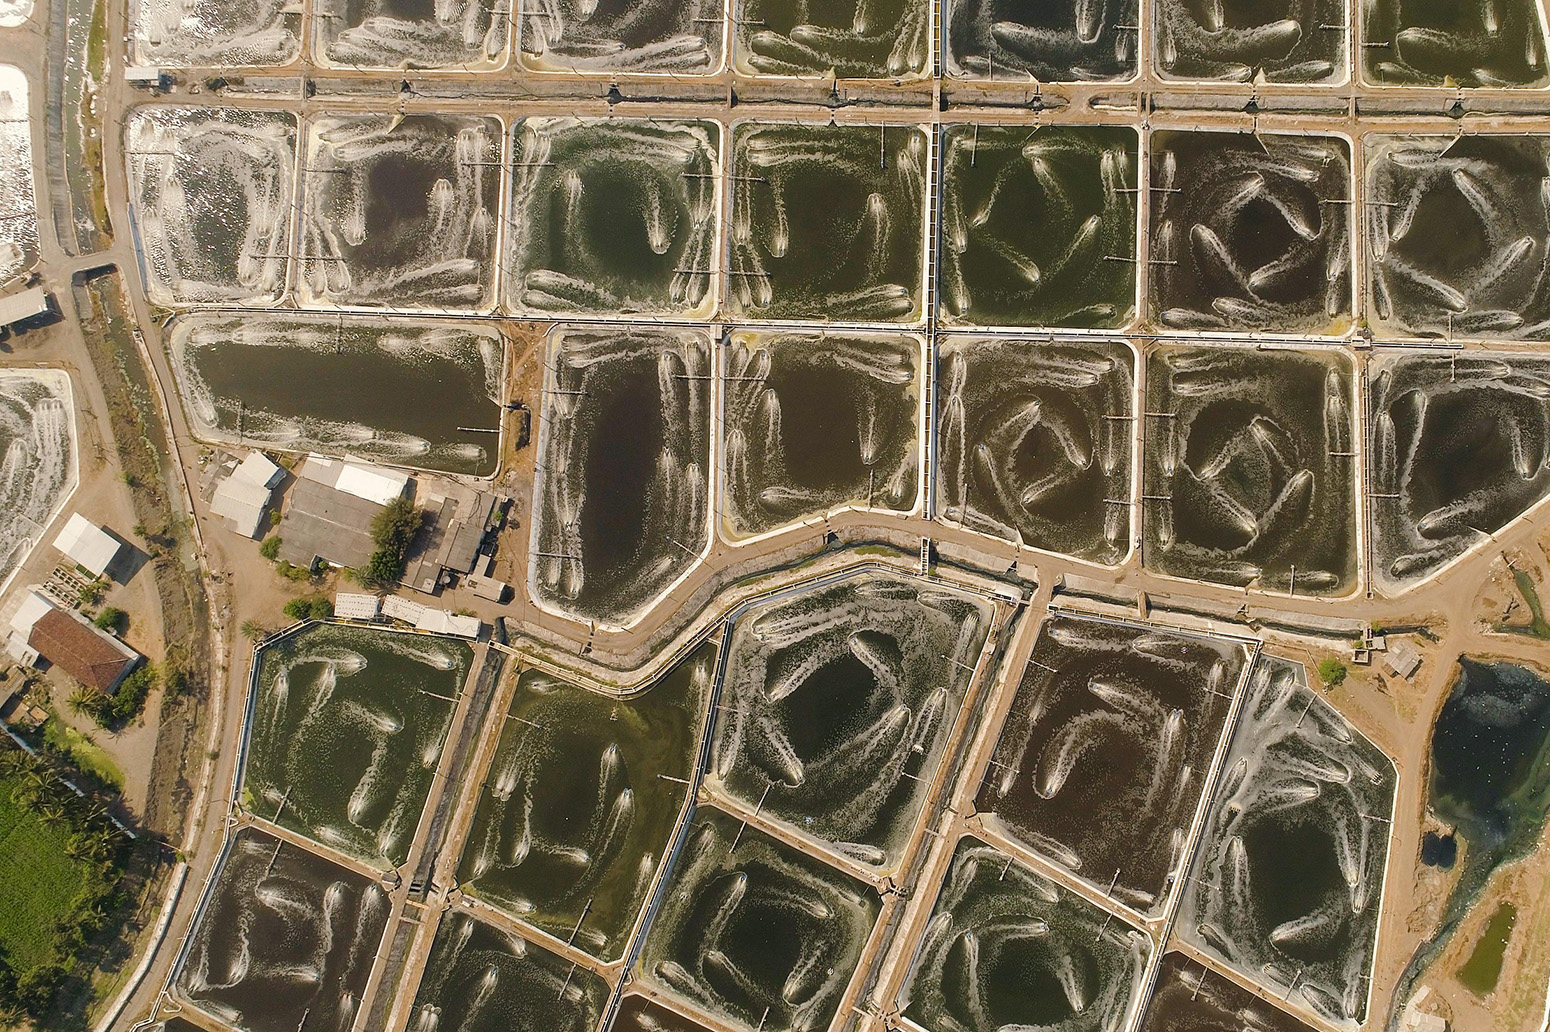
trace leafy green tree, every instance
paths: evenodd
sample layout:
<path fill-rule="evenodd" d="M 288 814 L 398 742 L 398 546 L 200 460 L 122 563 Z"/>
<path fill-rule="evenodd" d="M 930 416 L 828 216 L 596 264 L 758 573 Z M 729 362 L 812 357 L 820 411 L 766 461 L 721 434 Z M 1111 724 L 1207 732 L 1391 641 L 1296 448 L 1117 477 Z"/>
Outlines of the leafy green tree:
<path fill-rule="evenodd" d="M 375 549 L 368 562 L 366 569 L 360 572 L 360 581 L 369 586 L 390 587 L 396 584 L 402 575 L 409 546 L 422 525 L 423 513 L 415 507 L 410 499 L 401 497 L 389 503 L 373 519 L 371 533 Z"/>
<path fill-rule="evenodd" d="M 259 548 L 260 555 L 264 558 L 272 561 L 277 558 L 279 548 L 281 544 L 281 538 L 277 535 L 270 535 L 261 544 Z"/>
<path fill-rule="evenodd" d="M 1320 680 L 1326 688 L 1334 688 L 1340 686 L 1346 678 L 1348 671 L 1346 665 L 1334 658 L 1326 658 L 1318 664 L 1317 670 Z"/>

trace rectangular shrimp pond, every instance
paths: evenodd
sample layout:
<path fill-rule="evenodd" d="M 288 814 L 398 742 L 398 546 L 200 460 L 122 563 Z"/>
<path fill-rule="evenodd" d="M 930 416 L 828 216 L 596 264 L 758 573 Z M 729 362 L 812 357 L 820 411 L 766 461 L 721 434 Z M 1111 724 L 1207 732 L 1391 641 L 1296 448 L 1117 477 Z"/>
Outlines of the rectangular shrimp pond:
<path fill-rule="evenodd" d="M 173 322 L 169 338 L 186 409 L 196 434 L 204 440 L 298 452 L 344 453 L 388 464 L 487 477 L 496 471 L 502 423 L 504 340 L 493 327 L 483 324 L 250 313 L 241 315 L 194 314 Z"/>
<path fill-rule="evenodd" d="M 330 624 L 312 624 L 265 645 L 259 654 L 249 742 L 244 760 L 241 795 L 244 808 L 252 814 L 372 865 L 393 867 L 403 863 L 414 838 L 472 658 L 472 647 L 463 640 Z"/>

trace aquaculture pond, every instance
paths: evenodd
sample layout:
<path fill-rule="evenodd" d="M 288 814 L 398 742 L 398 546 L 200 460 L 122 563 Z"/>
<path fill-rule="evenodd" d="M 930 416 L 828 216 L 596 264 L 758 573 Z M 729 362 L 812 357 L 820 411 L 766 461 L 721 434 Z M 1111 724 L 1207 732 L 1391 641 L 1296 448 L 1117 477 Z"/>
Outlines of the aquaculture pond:
<path fill-rule="evenodd" d="M 637 314 L 704 318 L 712 313 L 719 253 L 720 127 L 715 122 L 542 117 L 518 120 L 512 132 L 511 218 L 507 227 L 507 299 L 514 311 L 537 314 L 576 313 L 612 316 Z"/>
<path fill-rule="evenodd" d="M 242 828 L 233 838 L 191 933 L 187 953 L 177 969 L 174 990 L 208 1013 L 243 1032 L 293 1032 L 302 1025 L 320 1032 L 348 1032 L 353 1028 L 373 962 L 381 944 L 390 908 L 388 898 L 375 882 L 253 828 Z"/>
<path fill-rule="evenodd" d="M 920 498 L 920 430 L 923 346 L 914 336 L 785 334 L 741 331 L 733 334 L 726 352 L 722 426 L 723 492 L 722 528 L 731 539 L 746 538 L 850 506 L 896 512 L 913 512 Z"/>
<path fill-rule="evenodd" d="M 1167 952 L 1163 958 L 1138 1032 L 1314 1032 L 1311 1027 L 1269 1001 L 1244 989 L 1236 983 L 1178 952 Z"/>
<path fill-rule="evenodd" d="M 1002 831 L 1143 916 L 1160 914 L 1188 859 L 1183 852 L 1248 654 L 1241 643 L 1136 626 L 1060 615 L 1050 617 L 1042 627 L 974 803 L 990 827 Z"/>
<path fill-rule="evenodd" d="M 889 573 L 862 572 L 755 607 L 734 624 L 707 780 L 746 806 L 847 857 L 878 869 L 894 869 L 922 810 L 994 616 L 990 601 L 975 595 Z"/>
<path fill-rule="evenodd" d="M 551 336 L 533 509 L 529 586 L 536 598 L 579 619 L 623 626 L 654 604 L 699 558 L 709 541 L 711 341 L 702 331 L 636 329 L 559 329 Z"/>
<path fill-rule="evenodd" d="M 638 960 L 638 978 L 748 1032 L 798 1032 L 826 1028 L 834 1017 L 880 911 L 879 897 L 872 888 L 717 810 L 697 810 Z"/>
<path fill-rule="evenodd" d="M 1371 540 L 1374 579 L 1378 587 L 1393 594 L 1412 586 L 1480 544 L 1540 501 L 1550 490 L 1550 358 L 1528 354 L 1476 351 L 1461 355 L 1396 352 L 1382 352 L 1370 366 Z"/>
<path fill-rule="evenodd" d="M 1135 354 L 1124 341 L 1052 341 L 950 336 L 937 345 L 936 508 L 943 520 L 1027 546 L 1106 564 L 1119 563 L 1130 550 Z"/>
<path fill-rule="evenodd" d="M 193 315 L 173 322 L 169 339 L 188 413 L 198 436 L 208 440 L 292 451 L 355 455 L 397 465 L 479 476 L 493 475 L 499 458 L 504 341 L 492 327 L 463 322 L 430 322 L 251 313 L 242 315 Z"/>
<path fill-rule="evenodd" d="M 1062 82 L 1110 81 L 1132 77 L 1138 69 L 1137 31 L 1140 15 L 1138 0 L 1108 0 L 1102 4 L 1084 0 L 946 0 L 943 17 L 946 29 L 945 74 L 952 77 L 996 80 Z"/>
<path fill-rule="evenodd" d="M 1532 0 L 1373 0 L 1363 8 L 1362 71 L 1364 80 L 1377 85 L 1406 85 L 1478 87 L 1543 86 L 1547 80 L 1545 31 L 1539 5 Z"/>
<path fill-rule="evenodd" d="M 845 78 L 906 79 L 930 75 L 931 5 L 925 0 L 839 0 L 818 6 L 801 0 L 735 0 L 733 68 L 742 73 L 816 78 L 827 74 Z"/>
<path fill-rule="evenodd" d="M 464 911 L 450 911 L 440 920 L 412 1008 L 407 1032 L 510 1032 L 542 1029 L 546 1032 L 594 1032 L 607 1008 L 610 988 L 600 976 L 518 936 L 478 920 Z"/>
<path fill-rule="evenodd" d="M 683 1016 L 658 1003 L 637 995 L 626 995 L 620 1004 L 609 1032 L 709 1032 L 705 1025 Z"/>
<path fill-rule="evenodd" d="M 1047 127 L 955 125 L 944 127 L 941 144 L 943 159 L 940 317 L 945 324 L 1109 328 L 1128 324 L 1135 311 L 1138 135 L 1128 127 Z"/>
<path fill-rule="evenodd" d="M 1541 671 L 1510 663 L 1460 657 L 1459 672 L 1432 730 L 1428 803 L 1437 820 L 1453 828 L 1464 844 L 1457 874 L 1436 934 L 1417 948 L 1396 986 L 1395 1000 L 1405 1000 L 1472 911 L 1495 870 L 1530 854 L 1539 841 L 1550 809 L 1550 683 Z"/>
<path fill-rule="evenodd" d="M 1237 330 L 1337 334 L 1348 329 L 1353 305 L 1350 242 L 1353 225 L 1350 143 L 1334 135 L 1164 131 L 1151 134 L 1151 233 L 1148 281 L 1152 319 L 1174 330 Z"/>
<path fill-rule="evenodd" d="M 610 963 L 620 957 L 670 841 L 694 770 L 716 649 L 705 644 L 644 691 L 626 698 L 608 697 L 532 669 L 522 672 L 483 788 L 457 876 L 466 892 Z"/>
<path fill-rule="evenodd" d="M 1269 994 L 1338 1027 L 1355 1028 L 1366 1018 L 1369 980 L 1374 958 L 1396 783 L 1395 766 L 1309 686 L 1301 664 L 1262 655 L 1253 670 L 1243 707 L 1204 823 L 1200 844 L 1178 913 L 1177 930 L 1183 940 L 1264 988 Z"/>
<path fill-rule="evenodd" d="M 299 289 L 303 300 L 310 304 L 466 311 L 488 309 L 494 302 L 494 277 L 503 129 L 493 117 L 418 115 L 322 116 L 309 121 L 303 180 Z"/>
<path fill-rule="evenodd" d="M 7 584 L 77 483 L 75 428 L 71 385 L 67 375 L 59 370 L 0 370 L 0 585 Z"/>
<path fill-rule="evenodd" d="M 289 113 L 151 106 L 135 109 L 124 128 L 130 186 L 130 214 L 137 228 L 148 299 L 162 306 L 197 303 L 273 304 L 281 299 L 287 285 L 295 180 L 297 118 Z"/>
<path fill-rule="evenodd" d="M 733 126 L 732 212 L 728 307 L 735 316 L 754 319 L 810 319 L 876 323 L 916 322 L 921 318 L 927 171 L 930 144 L 922 127 L 766 123 L 744 122 Z"/>
<path fill-rule="evenodd" d="M 1431 338 L 1467 337 L 1512 340 L 1550 340 L 1550 283 L 1541 275 L 1550 238 L 1550 198 L 1539 185 L 1550 169 L 1550 135 L 1369 136 L 1365 145 L 1367 282 L 1369 319 L 1380 333 Z"/>
<path fill-rule="evenodd" d="M 135 63 L 144 65 L 203 68 L 249 65 L 282 65 L 294 60 L 301 55 L 301 8 L 284 0 L 228 0 L 218 5 L 199 0 L 135 0 L 130 6 L 130 27 Z"/>
<path fill-rule="evenodd" d="M 1346 28 L 1350 4 L 1345 0 L 1275 0 L 1246 3 L 1200 2 L 1196 0 L 1154 0 L 1157 24 L 1153 44 L 1157 69 L 1166 78 L 1228 82 L 1248 82 L 1262 76 L 1265 82 L 1321 84 L 1342 81 L 1349 72 Z"/>
<path fill-rule="evenodd" d="M 322 63 L 335 67 L 413 69 L 423 68 L 492 69 L 505 62 L 511 14 L 492 0 L 438 0 L 434 4 L 419 0 L 319 0 L 312 12 L 313 48 Z"/>
<path fill-rule="evenodd" d="M 373 864 L 391 868 L 404 862 L 419 821 L 472 657 L 472 647 L 462 640 L 330 624 L 315 624 L 264 646 L 259 655 L 249 743 L 244 761 L 241 798 L 251 813 Z"/>
<path fill-rule="evenodd" d="M 522 67 L 541 72 L 706 74 L 720 68 L 723 56 L 724 5 L 718 0 L 601 0 L 536 0 L 524 6 L 517 26 L 520 34 L 517 59 Z"/>
<path fill-rule="evenodd" d="M 1168 575 L 1289 594 L 1339 596 L 1352 591 L 1357 575 L 1354 369 L 1346 351 L 1163 346 L 1149 355 L 1143 477 L 1143 560 L 1149 568 Z"/>
<path fill-rule="evenodd" d="M 24 73 L 14 66 L 0 64 L 0 217 L 0 282 L 1 286 L 32 268 L 39 258 L 37 207 L 34 181 L 28 95 L 29 83 Z"/>
<path fill-rule="evenodd" d="M 1038 1029 L 1042 1032 L 1108 1032 L 1123 1027 L 1142 992 L 1151 946 L 1147 935 L 986 844 L 968 837 L 960 840 L 898 1002 L 905 1017 L 936 1032 L 999 1032 L 1010 1029 Z"/>

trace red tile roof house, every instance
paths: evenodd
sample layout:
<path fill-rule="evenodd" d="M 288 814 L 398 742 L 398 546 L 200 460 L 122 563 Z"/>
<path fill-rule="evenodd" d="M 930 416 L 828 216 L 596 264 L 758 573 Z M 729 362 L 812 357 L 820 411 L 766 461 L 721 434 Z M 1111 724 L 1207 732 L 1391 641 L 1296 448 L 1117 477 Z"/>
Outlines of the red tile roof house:
<path fill-rule="evenodd" d="M 115 692 L 123 680 L 141 661 L 141 655 L 113 636 L 95 627 L 77 612 L 56 607 L 36 593 L 32 593 L 12 626 L 19 632 L 26 629 L 25 650 L 47 660 L 84 685 L 107 694 Z"/>

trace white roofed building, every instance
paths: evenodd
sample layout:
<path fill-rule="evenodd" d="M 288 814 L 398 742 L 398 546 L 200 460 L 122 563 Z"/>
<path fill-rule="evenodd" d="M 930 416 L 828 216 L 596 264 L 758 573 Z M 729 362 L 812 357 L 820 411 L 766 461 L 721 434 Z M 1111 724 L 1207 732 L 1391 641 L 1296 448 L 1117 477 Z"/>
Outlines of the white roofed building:
<path fill-rule="evenodd" d="M 411 477 L 406 473 L 364 463 L 348 462 L 314 455 L 307 458 L 298 472 L 300 477 L 318 482 L 342 492 L 382 505 L 404 496 L 411 484 Z"/>
<path fill-rule="evenodd" d="M 238 533 L 251 538 L 259 538 L 263 532 L 265 515 L 271 503 L 273 490 L 284 477 L 284 471 L 260 452 L 254 452 L 249 454 L 226 479 L 218 485 L 211 499 L 211 513 L 226 519 Z"/>
<path fill-rule="evenodd" d="M 73 513 L 53 543 L 55 547 L 78 565 L 95 576 L 101 577 L 117 558 L 124 544 L 78 513 Z"/>

